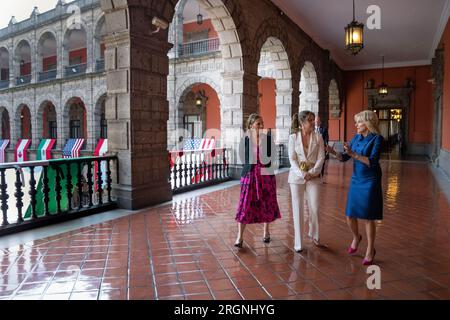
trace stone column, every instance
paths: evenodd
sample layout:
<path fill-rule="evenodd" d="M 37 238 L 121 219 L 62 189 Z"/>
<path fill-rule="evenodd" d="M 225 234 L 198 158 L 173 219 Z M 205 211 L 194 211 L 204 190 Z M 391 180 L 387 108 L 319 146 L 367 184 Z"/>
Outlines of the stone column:
<path fill-rule="evenodd" d="M 118 181 L 113 182 L 113 194 L 117 198 L 120 208 L 137 209 L 170 200 L 173 196 L 168 182 L 169 168 L 167 149 L 167 124 L 169 108 L 167 98 L 168 52 L 170 47 L 164 36 L 164 30 L 154 34 L 151 33 L 151 15 L 148 10 L 137 5 L 128 7 L 125 1 L 117 1 L 101 0 L 102 9 L 106 12 L 105 16 L 107 28 L 105 60 L 108 97 L 106 109 L 110 153 L 117 154 L 119 161 Z"/>
<path fill-rule="evenodd" d="M 92 22 L 91 22 L 87 24 L 86 29 L 87 27 L 86 34 L 87 55 L 87 66 L 86 73 L 90 73 L 94 71 L 95 71 L 94 47 L 94 27 Z"/>

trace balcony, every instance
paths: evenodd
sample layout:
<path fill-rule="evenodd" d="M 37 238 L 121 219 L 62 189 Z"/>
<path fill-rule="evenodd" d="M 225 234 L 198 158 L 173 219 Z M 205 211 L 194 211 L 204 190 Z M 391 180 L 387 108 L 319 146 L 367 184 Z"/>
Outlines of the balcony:
<path fill-rule="evenodd" d="M 180 45 L 179 52 L 179 56 L 182 57 L 199 55 L 212 52 L 215 52 L 219 50 L 219 41 L 218 37 L 213 39 L 209 39 L 198 41 L 186 43 Z"/>
<path fill-rule="evenodd" d="M 53 70 L 49 70 L 44 72 L 40 72 L 38 77 L 38 81 L 41 82 L 49 80 L 56 79 L 57 74 L 57 70 L 55 69 Z"/>
<path fill-rule="evenodd" d="M 99 59 L 101 60 L 96 60 L 96 66 L 95 68 L 96 72 L 100 72 L 105 70 L 105 60 L 103 59 Z"/>
<path fill-rule="evenodd" d="M 80 64 L 78 65 L 74 65 L 66 67 L 65 68 L 65 77 L 70 77 L 86 73 L 87 65 L 88 64 Z"/>
<path fill-rule="evenodd" d="M 10 82 L 9 80 L 1 80 L 0 83 L 0 89 L 2 89 L 9 88 Z"/>
<path fill-rule="evenodd" d="M 16 78 L 16 85 L 18 86 L 28 84 L 31 82 L 31 78 L 32 78 L 31 74 L 27 75 L 23 75 L 19 77 Z"/>
<path fill-rule="evenodd" d="M 112 184 L 111 163 L 117 163 L 117 157 L 108 156 L 106 157 L 90 157 L 70 159 L 58 159 L 46 161 L 34 161 L 19 163 L 10 163 L 0 164 L 0 171 L 1 183 L 0 187 L 1 195 L 0 199 L 1 205 L 0 236 L 82 217 L 88 215 L 114 209 L 117 205 L 111 196 Z"/>

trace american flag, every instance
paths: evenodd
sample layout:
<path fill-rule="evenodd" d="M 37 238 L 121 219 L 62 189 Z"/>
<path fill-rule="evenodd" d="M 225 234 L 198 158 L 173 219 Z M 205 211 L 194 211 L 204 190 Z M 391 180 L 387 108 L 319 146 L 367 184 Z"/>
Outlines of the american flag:
<path fill-rule="evenodd" d="M 80 156 L 80 151 L 84 143 L 84 139 L 69 139 L 66 144 L 63 150 L 62 154 L 63 158 L 76 158 Z"/>
<path fill-rule="evenodd" d="M 189 139 L 185 142 L 183 147 L 183 151 L 200 150 L 209 150 L 214 148 L 215 146 L 215 141 L 214 137 L 209 139 Z"/>

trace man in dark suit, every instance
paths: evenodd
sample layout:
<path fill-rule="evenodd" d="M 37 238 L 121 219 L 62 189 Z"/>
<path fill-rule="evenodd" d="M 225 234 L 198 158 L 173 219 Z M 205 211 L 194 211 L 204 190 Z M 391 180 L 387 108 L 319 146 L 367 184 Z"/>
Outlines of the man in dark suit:
<path fill-rule="evenodd" d="M 323 126 L 321 121 L 320 116 L 317 115 L 315 119 L 315 130 L 316 132 L 321 134 L 324 141 L 325 149 L 328 144 L 329 140 L 328 129 L 327 127 Z M 326 161 L 324 161 L 321 172 L 322 183 L 323 182 L 324 184 L 323 179 L 325 169 L 325 165 Z M 329 159 L 329 155 L 328 152 L 324 151 L 326 152 L 325 156 L 325 160 L 327 160 Z"/>

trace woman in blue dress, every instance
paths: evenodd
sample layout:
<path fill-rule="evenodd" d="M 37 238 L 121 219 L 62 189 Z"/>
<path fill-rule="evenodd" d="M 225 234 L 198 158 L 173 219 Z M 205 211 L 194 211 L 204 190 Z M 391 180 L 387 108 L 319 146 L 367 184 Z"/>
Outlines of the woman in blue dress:
<path fill-rule="evenodd" d="M 353 158 L 353 173 L 349 190 L 346 209 L 347 223 L 353 235 L 353 240 L 348 250 L 349 255 L 355 253 L 362 238 L 358 230 L 358 219 L 365 219 L 366 232 L 368 244 L 363 264 L 368 265 L 373 264 L 374 257 L 376 252 L 374 246 L 376 230 L 375 220 L 382 220 L 383 216 L 383 201 L 381 183 L 381 178 L 382 174 L 379 162 L 383 138 L 380 134 L 378 123 L 378 118 L 375 112 L 367 110 L 355 115 L 355 125 L 358 133 L 354 136 L 349 144 L 344 143 L 344 153 L 338 153 L 331 147 L 327 147 L 328 152 L 334 155 L 341 161 L 346 161 Z"/>

